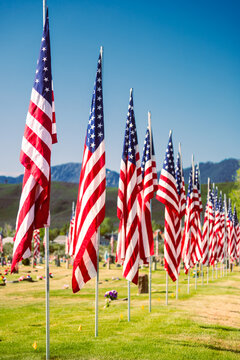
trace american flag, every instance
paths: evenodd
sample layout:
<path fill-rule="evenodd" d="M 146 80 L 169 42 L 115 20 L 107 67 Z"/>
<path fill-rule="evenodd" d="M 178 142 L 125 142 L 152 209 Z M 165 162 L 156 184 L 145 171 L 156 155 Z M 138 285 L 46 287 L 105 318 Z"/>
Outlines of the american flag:
<path fill-rule="evenodd" d="M 151 132 L 150 112 L 149 115 L 149 122 L 145 137 L 141 167 L 142 173 L 142 190 L 138 193 L 139 213 L 139 227 L 140 239 L 139 243 L 140 251 L 140 257 L 143 262 L 146 263 L 148 262 L 150 256 L 154 255 L 154 246 L 152 226 L 151 219 L 151 207 L 150 202 L 158 188 L 157 181 L 157 175 L 155 155 L 154 149 L 152 131 Z"/>
<path fill-rule="evenodd" d="M 218 191 L 216 187 L 215 191 L 215 193 L 213 189 L 214 207 L 214 215 L 213 234 L 212 239 L 210 247 L 210 258 L 209 260 L 211 265 L 214 265 L 217 261 L 218 245 L 219 241 L 220 223 L 220 214 L 218 202 Z"/>
<path fill-rule="evenodd" d="M 194 209 L 194 220 L 192 230 L 191 242 L 192 248 L 191 257 L 194 265 L 198 262 L 199 262 L 202 257 L 202 237 L 201 226 L 200 213 L 201 213 L 203 209 L 202 207 L 201 194 L 199 178 L 199 169 L 197 165 L 196 164 L 195 171 L 194 181 L 193 192 L 194 200 L 195 204 Z"/>
<path fill-rule="evenodd" d="M 94 87 L 86 138 L 84 148 L 82 164 L 76 208 L 74 233 L 73 242 L 73 252 L 74 258 L 72 282 L 73 293 L 75 293 L 81 289 L 86 282 L 97 275 L 97 263 L 98 241 L 97 231 L 105 216 L 106 171 L 105 166 L 105 154 L 104 133 L 103 110 L 102 77 L 102 51 L 101 49 L 98 61 L 96 79 Z"/>
<path fill-rule="evenodd" d="M 233 220 L 233 253 L 232 257 L 234 261 L 235 260 L 237 259 L 237 255 L 238 251 L 237 250 L 239 243 L 239 225 L 237 216 L 236 205 L 234 205 Z"/>
<path fill-rule="evenodd" d="M 236 256 L 236 260 L 237 258 L 239 262 L 240 256 L 240 226 L 237 215 L 236 205 L 234 205 L 234 210 L 233 217 L 234 221 L 233 223 L 235 230 L 236 246 L 235 254 Z"/>
<path fill-rule="evenodd" d="M 209 255 L 210 242 L 212 238 L 213 230 L 214 217 L 213 216 L 213 202 L 212 193 L 209 185 L 209 187 L 208 197 L 207 201 L 204 219 L 203 231 L 202 240 L 202 263 L 208 265 L 209 263 L 209 259 L 210 253 Z"/>
<path fill-rule="evenodd" d="M 39 229 L 35 229 L 33 233 L 34 245 L 34 255 L 33 253 L 34 264 L 38 263 L 37 262 L 37 259 L 40 255 L 40 231 Z"/>
<path fill-rule="evenodd" d="M 49 210 L 51 173 L 50 172 L 51 152 L 52 144 L 56 142 L 56 128 L 53 101 L 51 62 L 49 26 L 48 13 L 47 13 L 41 44 L 35 79 L 32 91 L 30 103 L 26 121 L 26 125 L 21 150 L 20 160 L 25 169 L 21 196 L 16 225 L 16 233 L 14 239 L 13 259 L 11 270 L 13 272 L 17 263 L 22 259 L 30 257 L 31 253 L 31 244 L 34 229 L 38 229 L 49 225 L 50 221 Z"/>
<path fill-rule="evenodd" d="M 176 173 L 177 187 L 178 193 L 180 197 L 180 208 L 179 210 L 181 220 L 185 214 L 186 208 L 186 197 L 185 188 L 184 175 L 182 162 L 181 147 L 179 143 L 179 151 L 177 156 L 176 167 Z"/>
<path fill-rule="evenodd" d="M 72 213 L 69 228 L 68 235 L 66 239 L 65 254 L 71 256 L 73 251 L 73 239 L 74 231 L 75 215 L 74 202 L 72 208 Z"/>
<path fill-rule="evenodd" d="M 220 193 L 218 203 L 219 207 L 220 223 L 219 237 L 217 249 L 217 257 L 218 261 L 222 262 L 223 260 L 223 250 L 224 232 L 224 228 L 225 224 L 224 217 L 225 217 L 223 204 L 222 203 L 222 195 L 220 191 Z"/>
<path fill-rule="evenodd" d="M 180 198 L 177 186 L 178 186 L 180 191 L 180 184 L 178 185 L 176 180 L 175 175 L 175 169 L 173 148 L 172 137 L 172 133 L 170 132 L 168 143 L 166 151 L 165 158 L 159 181 L 158 192 L 157 190 L 156 198 L 165 205 L 165 220 L 164 253 L 164 263 L 165 269 L 174 282 L 178 276 L 180 257 L 179 255 L 180 249 L 181 236 L 179 236 L 180 224 L 180 214 L 179 210 Z"/>
<path fill-rule="evenodd" d="M 182 235 L 182 231 L 181 220 L 185 213 L 186 207 L 186 196 L 185 191 L 184 178 L 182 166 L 181 154 L 179 153 L 178 152 L 176 163 L 175 172 L 176 178 L 177 190 L 179 197 L 179 217 L 176 217 L 175 224 L 175 226 L 176 236 L 178 240 L 176 241 L 177 245 L 178 243 L 177 252 L 178 274 L 180 272 L 181 258 L 181 249 Z"/>
<path fill-rule="evenodd" d="M 112 256 L 114 253 L 114 240 L 113 233 L 110 239 L 111 254 Z"/>
<path fill-rule="evenodd" d="M 193 257 L 192 259 L 193 250 L 195 242 L 194 237 L 194 228 L 195 212 L 196 206 L 194 192 L 193 171 L 194 167 L 192 167 L 190 171 L 189 178 L 188 190 L 187 199 L 186 210 L 184 230 L 182 243 L 182 247 L 181 254 L 184 264 L 184 269 L 185 273 L 188 273 L 189 269 L 194 266 Z"/>
<path fill-rule="evenodd" d="M 116 261 L 123 262 L 123 275 L 127 280 L 137 284 L 138 280 L 139 254 L 139 233 L 137 208 L 138 204 L 137 198 L 139 190 L 141 192 L 142 177 L 137 135 L 134 112 L 133 101 L 133 93 L 131 88 L 126 124 L 123 150 L 120 168 L 120 173 L 117 206 L 117 215 L 120 221 L 119 226 L 118 240 L 116 256 Z"/>

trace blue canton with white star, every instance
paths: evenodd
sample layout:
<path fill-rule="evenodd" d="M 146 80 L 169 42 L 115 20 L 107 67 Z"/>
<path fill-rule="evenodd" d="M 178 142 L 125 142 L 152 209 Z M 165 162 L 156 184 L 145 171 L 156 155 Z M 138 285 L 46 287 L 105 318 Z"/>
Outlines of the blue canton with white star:
<path fill-rule="evenodd" d="M 194 182 L 197 187 L 198 191 L 200 191 L 200 187 L 199 176 L 199 170 L 197 165 L 196 164 L 195 173 L 195 177 Z"/>
<path fill-rule="evenodd" d="M 191 197 L 190 196 L 193 191 L 193 187 L 192 176 L 192 167 L 191 167 L 189 175 L 188 191 L 187 197 Z"/>
<path fill-rule="evenodd" d="M 104 139 L 104 134 L 103 111 L 103 106 L 102 83 L 102 59 L 100 54 L 99 56 L 97 69 L 96 80 L 94 84 L 94 88 L 93 93 L 89 119 L 87 130 L 86 145 L 91 152 L 93 153 Z"/>
<path fill-rule="evenodd" d="M 173 149 L 172 138 L 172 134 L 170 134 L 168 144 L 166 151 L 165 158 L 163 166 L 163 169 L 170 173 L 175 179 L 175 175 L 174 158 Z"/>
<path fill-rule="evenodd" d="M 181 193 L 181 185 L 182 181 L 181 170 L 180 158 L 180 154 L 178 152 L 176 163 L 176 170 L 175 168 L 176 177 L 177 191 L 180 196 Z"/>
<path fill-rule="evenodd" d="M 222 196 L 222 194 L 220 193 L 218 202 L 219 208 L 220 213 L 224 212 L 223 211 Z"/>
<path fill-rule="evenodd" d="M 137 134 L 136 129 L 135 119 L 133 103 L 133 95 L 131 91 L 128 109 L 126 124 L 123 151 L 122 157 L 125 163 L 127 160 L 136 165 L 136 147 L 138 144 Z"/>
<path fill-rule="evenodd" d="M 233 225 L 236 226 L 238 224 L 238 220 L 237 215 L 236 206 L 234 205 L 233 220 Z"/>
<path fill-rule="evenodd" d="M 144 145 L 143 150 L 142 162 L 141 163 L 142 176 L 144 176 L 145 168 L 145 163 L 151 159 L 150 142 L 150 133 L 149 129 L 147 129 L 145 137 Z"/>
<path fill-rule="evenodd" d="M 214 205 L 215 211 L 218 211 L 219 210 L 218 197 L 218 191 L 219 190 L 215 189 L 214 201 Z"/>
<path fill-rule="evenodd" d="M 33 88 L 40 94 L 52 105 L 52 82 L 51 63 L 50 40 L 49 29 L 49 25 L 48 12 L 47 12 L 45 24 L 43 32 L 42 40 L 40 50 L 39 58 L 37 64 L 36 74 L 34 83 Z"/>
<path fill-rule="evenodd" d="M 228 216 L 228 217 L 232 222 L 233 218 L 232 209 L 231 203 L 231 201 L 229 198 Z"/>

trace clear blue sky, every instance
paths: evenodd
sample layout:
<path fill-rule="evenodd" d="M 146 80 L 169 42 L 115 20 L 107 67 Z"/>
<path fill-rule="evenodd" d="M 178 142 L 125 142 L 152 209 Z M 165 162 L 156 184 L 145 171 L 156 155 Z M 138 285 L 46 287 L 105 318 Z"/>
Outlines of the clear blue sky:
<path fill-rule="evenodd" d="M 139 144 L 141 153 L 147 122 L 147 111 L 151 109 L 153 132 L 158 170 L 161 169 L 170 128 L 173 130 L 173 140 L 176 154 L 179 140 L 182 144 L 183 160 L 184 166 L 188 166 L 193 152 L 197 161 L 218 161 L 230 157 L 240 158 L 239 146 L 240 140 L 240 1 L 183 1 L 173 0 L 143 1 L 123 0 L 119 1 L 69 0 L 48 0 L 49 11 L 52 58 L 52 68 L 55 92 L 56 117 L 59 143 L 54 146 L 52 153 L 52 165 L 81 161 L 100 44 L 104 46 L 104 106 L 107 168 L 119 171 L 130 86 L 134 88 L 134 102 Z M 0 91 L 1 141 L 0 174 L 17 175 L 24 171 L 19 162 L 20 149 L 40 45 L 42 30 L 42 0 L 0 0 L 0 12 L 1 54 L 0 58 L 1 80 Z"/>

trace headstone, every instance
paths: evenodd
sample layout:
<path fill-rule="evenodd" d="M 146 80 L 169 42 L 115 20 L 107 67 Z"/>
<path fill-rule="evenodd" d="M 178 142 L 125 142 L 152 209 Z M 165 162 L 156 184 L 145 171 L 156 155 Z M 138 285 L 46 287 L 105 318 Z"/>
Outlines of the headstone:
<path fill-rule="evenodd" d="M 138 293 L 140 294 L 144 293 L 148 293 L 148 275 L 146 274 L 144 275 L 139 275 L 138 282 Z"/>

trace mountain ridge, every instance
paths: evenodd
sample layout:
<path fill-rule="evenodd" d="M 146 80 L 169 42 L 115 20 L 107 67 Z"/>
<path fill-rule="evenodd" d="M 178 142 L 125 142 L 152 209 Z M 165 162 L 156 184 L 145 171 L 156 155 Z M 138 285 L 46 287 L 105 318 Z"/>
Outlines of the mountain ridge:
<path fill-rule="evenodd" d="M 236 176 L 236 172 L 240 167 L 240 160 L 232 158 L 228 158 L 230 159 L 225 159 L 217 163 L 209 161 L 207 162 L 199 162 L 200 171 L 201 183 L 206 184 L 208 180 L 208 177 L 210 177 L 211 181 L 217 183 L 230 182 L 234 181 Z M 52 181 L 72 183 L 78 183 L 80 175 L 81 167 L 81 163 L 75 163 L 71 162 L 68 163 L 57 165 L 51 167 L 51 175 Z M 106 179 L 107 187 L 118 187 L 119 175 L 120 174 L 115 171 L 108 169 L 106 169 Z M 23 174 L 16 177 L 6 176 L 0 176 L 0 184 L 8 183 L 9 184 L 18 184 L 22 183 L 23 178 Z M 184 169 L 185 182 L 188 183 L 190 167 Z"/>

